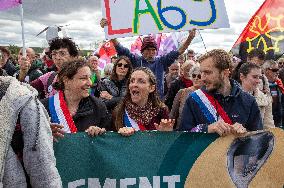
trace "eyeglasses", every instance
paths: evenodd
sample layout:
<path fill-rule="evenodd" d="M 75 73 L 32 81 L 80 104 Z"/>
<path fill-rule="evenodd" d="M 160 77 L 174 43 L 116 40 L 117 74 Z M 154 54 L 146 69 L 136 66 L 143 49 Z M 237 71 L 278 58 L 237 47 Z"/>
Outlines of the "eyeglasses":
<path fill-rule="evenodd" d="M 64 57 L 70 53 L 66 51 L 52 51 L 51 56 L 56 56 L 57 54 L 61 57 Z"/>
<path fill-rule="evenodd" d="M 118 63 L 117 66 L 118 67 L 122 67 L 123 65 L 123 68 L 129 68 L 129 64 Z"/>
<path fill-rule="evenodd" d="M 192 78 L 196 79 L 194 78 L 198 77 L 196 78 L 201 79 L 201 75 L 199 74 L 192 74 Z"/>
<path fill-rule="evenodd" d="M 284 65 L 284 62 L 278 62 L 279 65 Z"/>
<path fill-rule="evenodd" d="M 279 71 L 279 69 L 275 68 L 267 68 L 270 70 L 275 73 Z"/>

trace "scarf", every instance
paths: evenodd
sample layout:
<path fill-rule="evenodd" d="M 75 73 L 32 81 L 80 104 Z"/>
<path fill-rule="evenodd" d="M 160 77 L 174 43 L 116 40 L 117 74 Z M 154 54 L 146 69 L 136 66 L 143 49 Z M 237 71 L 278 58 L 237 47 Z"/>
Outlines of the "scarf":
<path fill-rule="evenodd" d="M 127 101 L 125 105 L 125 107 L 129 117 L 135 121 L 139 124 L 141 124 L 145 127 L 147 128 L 150 123 L 151 120 L 156 116 L 157 116 L 160 110 L 160 108 L 158 107 L 154 107 L 152 102 L 148 101 L 146 105 L 142 107 L 138 106 L 138 105 L 133 103 L 129 101 Z"/>
<path fill-rule="evenodd" d="M 282 94 L 284 94 L 284 86 L 281 80 L 282 79 L 278 79 L 275 81 L 278 86 L 280 89 Z"/>
<path fill-rule="evenodd" d="M 189 79 L 187 79 L 183 77 L 181 77 L 181 81 L 185 84 L 186 88 L 191 87 L 193 84 L 191 80 Z"/>
<path fill-rule="evenodd" d="M 219 117 L 223 119 L 224 121 L 225 122 L 231 125 L 233 124 L 232 121 L 228 115 L 219 103 L 214 97 L 210 95 L 206 92 L 200 89 L 199 89 L 192 93 L 191 96 L 198 105 L 206 118 L 209 122 L 210 124 L 215 122 L 218 121 Z"/>
<path fill-rule="evenodd" d="M 63 130 L 67 133 L 76 133 L 77 131 L 77 129 L 74 122 L 66 103 L 66 100 L 65 102 L 63 91 L 60 90 L 60 91 L 53 96 L 49 98 L 49 107 L 51 118 L 51 122 L 61 124 L 65 127 L 64 128 Z"/>

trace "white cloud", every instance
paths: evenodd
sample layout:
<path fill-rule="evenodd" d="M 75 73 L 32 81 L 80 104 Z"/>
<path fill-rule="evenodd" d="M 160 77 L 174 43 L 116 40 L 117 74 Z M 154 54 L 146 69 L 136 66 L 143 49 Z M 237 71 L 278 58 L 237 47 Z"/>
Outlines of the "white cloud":
<path fill-rule="evenodd" d="M 46 1 L 30 0 L 24 0 L 25 34 L 27 46 L 36 46 L 43 47 L 47 44 L 45 40 L 45 35 L 43 34 L 38 37 L 35 35 L 49 25 L 69 25 L 65 27 L 70 37 L 72 37 L 79 46 L 89 50 L 95 42 L 104 40 L 104 34 L 103 29 L 99 26 L 99 22 L 102 16 L 100 4 L 100 0 L 50 0 Z M 264 1 L 265 0 L 225 0 L 226 6 L 231 28 L 225 29 L 212 29 L 199 31 L 201 34 L 208 49 L 221 48 L 229 50 L 240 34 L 250 18 Z M 21 31 L 19 11 L 19 7 L 17 7 L 9 10 L 0 12 L 0 45 L 15 44 L 21 46 Z M 200 36 L 197 35 L 194 43 L 189 47 L 200 53 L 205 52 Z M 128 47 L 134 39 L 132 38 L 125 38 L 120 40 Z"/>

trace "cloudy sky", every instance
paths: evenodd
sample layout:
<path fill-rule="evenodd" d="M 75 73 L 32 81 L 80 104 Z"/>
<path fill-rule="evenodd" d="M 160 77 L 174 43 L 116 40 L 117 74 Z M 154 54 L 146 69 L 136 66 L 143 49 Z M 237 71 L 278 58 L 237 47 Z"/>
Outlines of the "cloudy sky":
<path fill-rule="evenodd" d="M 69 37 L 73 38 L 80 48 L 87 49 L 93 49 L 95 43 L 104 40 L 104 30 L 99 26 L 99 22 L 102 17 L 101 8 L 101 0 L 23 0 L 24 11 L 25 31 L 26 42 L 27 46 L 38 47 L 46 47 L 47 43 L 45 39 L 45 33 L 37 37 L 35 36 L 46 27 L 52 25 L 67 25 L 65 28 Z M 265 0 L 225 0 L 226 7 L 230 23 L 230 28 L 224 29 L 214 29 L 203 30 L 200 32 L 203 38 L 207 49 L 218 48 L 229 50 L 240 34 L 250 18 L 264 1 Z M 14 8 L 0 12 L 0 45 L 6 45 L 13 44 L 21 46 L 21 37 L 20 10 L 18 6 Z M 198 34 L 196 38 L 191 46 L 194 50 L 201 53 L 205 51 L 205 50 Z M 133 40 L 132 38 L 119 39 L 128 47 Z"/>

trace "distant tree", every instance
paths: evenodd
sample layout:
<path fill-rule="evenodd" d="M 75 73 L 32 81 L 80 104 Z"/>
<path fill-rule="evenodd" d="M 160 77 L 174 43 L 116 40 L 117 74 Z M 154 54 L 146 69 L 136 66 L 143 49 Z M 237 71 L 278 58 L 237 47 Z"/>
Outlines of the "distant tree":
<path fill-rule="evenodd" d="M 20 49 L 20 47 L 13 45 L 9 45 L 9 47 L 8 48 L 12 55 L 17 55 L 19 53 Z"/>

